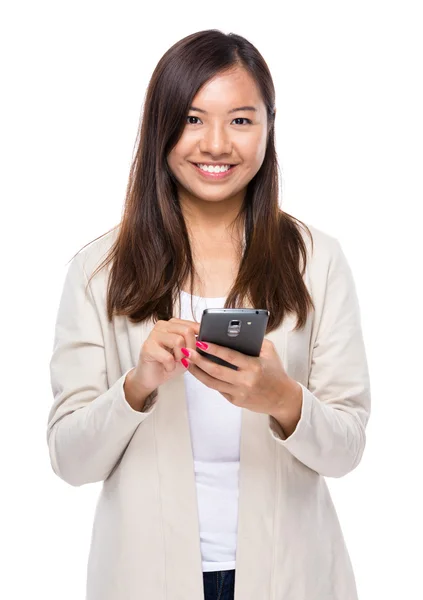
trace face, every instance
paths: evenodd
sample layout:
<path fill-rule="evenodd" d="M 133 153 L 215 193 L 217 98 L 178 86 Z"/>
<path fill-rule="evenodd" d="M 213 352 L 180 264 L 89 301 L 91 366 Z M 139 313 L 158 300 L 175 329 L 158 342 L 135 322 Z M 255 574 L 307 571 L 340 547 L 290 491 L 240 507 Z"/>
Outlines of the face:
<path fill-rule="evenodd" d="M 265 155 L 267 139 L 267 116 L 266 109 L 254 80 L 244 69 L 238 68 L 224 74 L 220 74 L 205 84 L 193 99 L 192 106 L 187 115 L 185 128 L 181 137 L 168 156 L 168 164 L 176 179 L 180 201 L 198 201 L 219 202 L 230 198 L 242 200 L 248 183 L 260 169 Z M 219 174 L 205 174 L 195 165 L 220 163 L 233 165 L 227 173 Z"/>

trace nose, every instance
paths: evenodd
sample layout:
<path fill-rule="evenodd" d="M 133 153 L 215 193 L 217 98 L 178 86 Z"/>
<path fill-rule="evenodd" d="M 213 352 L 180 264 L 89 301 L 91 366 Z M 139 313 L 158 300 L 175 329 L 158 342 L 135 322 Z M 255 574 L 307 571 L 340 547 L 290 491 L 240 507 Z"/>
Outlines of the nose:
<path fill-rule="evenodd" d="M 211 126 L 202 132 L 202 134 L 199 145 L 199 149 L 201 153 L 209 154 L 214 157 L 218 157 L 223 154 L 231 154 L 232 148 L 232 144 L 229 136 L 223 125 L 217 123 L 213 126 Z"/>

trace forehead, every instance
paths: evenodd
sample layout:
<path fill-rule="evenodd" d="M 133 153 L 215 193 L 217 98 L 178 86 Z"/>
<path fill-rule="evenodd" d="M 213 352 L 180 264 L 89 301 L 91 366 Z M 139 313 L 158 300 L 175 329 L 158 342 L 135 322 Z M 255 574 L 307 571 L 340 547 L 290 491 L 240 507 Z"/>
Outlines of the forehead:
<path fill-rule="evenodd" d="M 243 69 L 237 68 L 224 73 L 218 74 L 204 84 L 197 93 L 194 98 L 192 104 L 209 112 L 217 112 L 222 111 L 226 112 L 232 108 L 245 105 L 255 105 L 259 111 L 265 109 L 257 84 L 251 75 Z"/>

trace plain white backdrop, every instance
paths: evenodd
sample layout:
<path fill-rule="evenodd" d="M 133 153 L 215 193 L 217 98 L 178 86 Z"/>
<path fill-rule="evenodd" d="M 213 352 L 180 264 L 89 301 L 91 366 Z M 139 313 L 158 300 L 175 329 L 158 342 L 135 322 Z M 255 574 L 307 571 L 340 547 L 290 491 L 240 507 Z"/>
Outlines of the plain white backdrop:
<path fill-rule="evenodd" d="M 361 600 L 423 598 L 421 570 L 423 525 L 422 460 L 422 319 L 421 314 L 423 163 L 422 22 L 420 2 L 356 1 L 225 3 L 97 2 L 50 2 L 40 1 L 3 4 L 0 17 L 1 83 L 1 310 L 1 531 L 2 565 L 0 596 L 11 600 L 38 597 L 48 600 L 84 599 L 86 567 L 95 506 L 101 483 L 73 488 L 55 476 L 50 466 L 46 438 L 47 416 L 53 401 L 49 373 L 56 314 L 68 261 L 82 246 L 119 223 L 144 94 L 154 68 L 165 51 L 178 40 L 195 31 L 214 28 L 243 35 L 259 49 L 270 67 L 276 88 L 276 142 L 282 176 L 280 205 L 284 210 L 338 238 L 350 262 L 359 296 L 372 385 L 372 411 L 363 461 L 355 471 L 340 480 L 328 480 L 353 563 Z"/>

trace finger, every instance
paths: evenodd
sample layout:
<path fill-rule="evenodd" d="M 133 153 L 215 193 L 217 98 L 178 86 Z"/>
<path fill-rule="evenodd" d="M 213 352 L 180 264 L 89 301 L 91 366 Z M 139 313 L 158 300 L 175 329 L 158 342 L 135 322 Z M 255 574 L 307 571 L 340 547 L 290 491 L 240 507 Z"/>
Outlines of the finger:
<path fill-rule="evenodd" d="M 238 369 L 247 369 L 251 361 L 251 357 L 240 352 L 236 350 L 212 343 L 206 341 L 203 343 L 207 344 L 207 348 L 203 347 L 199 347 L 200 349 L 209 354 L 211 354 L 224 360 L 238 367 Z M 197 339 L 197 343 L 201 342 Z"/>
<path fill-rule="evenodd" d="M 195 337 L 195 323 L 188 321 L 184 321 L 184 324 L 172 320 L 165 322 L 167 327 L 163 328 L 163 322 L 161 322 L 160 326 L 155 328 L 154 337 L 163 347 L 167 348 L 174 353 L 175 360 L 180 361 L 184 356 L 180 349 L 183 347 L 191 346 L 195 347 L 196 338 Z"/>
<path fill-rule="evenodd" d="M 173 353 L 164 347 L 156 340 L 151 340 L 151 342 L 143 347 L 144 355 L 143 360 L 146 362 L 153 360 L 163 365 L 164 369 L 168 372 L 170 372 L 174 370 L 177 363 L 176 362 Z"/>
<path fill-rule="evenodd" d="M 167 331 L 174 333 L 179 333 L 182 337 L 179 347 L 195 347 L 196 339 L 196 335 L 199 335 L 200 324 L 193 321 L 177 319 L 172 319 L 167 322 Z M 179 351 L 178 357 L 181 353 Z"/>
<path fill-rule="evenodd" d="M 155 334 L 154 339 L 160 346 L 166 350 L 171 353 L 176 361 L 180 361 L 184 356 L 182 352 L 181 353 L 181 348 L 185 346 L 185 336 L 178 332 L 174 333 L 167 331 L 156 331 Z"/>
<path fill-rule="evenodd" d="M 180 319 L 173 317 L 168 321 L 164 322 L 173 327 L 175 325 L 181 325 L 187 327 L 189 327 L 193 329 L 195 334 L 198 335 L 199 333 L 200 327 L 200 323 L 199 323 L 195 321 Z"/>
<path fill-rule="evenodd" d="M 203 356 L 195 349 L 187 348 L 190 354 L 188 358 L 189 361 L 210 376 L 223 382 L 233 385 L 239 385 L 241 380 L 240 378 L 240 374 L 235 370 L 225 366 L 217 364 L 208 358 Z"/>
<path fill-rule="evenodd" d="M 208 373 L 192 362 L 188 359 L 190 362 L 189 369 L 188 367 L 189 372 L 201 382 L 208 387 L 217 391 L 221 393 L 226 393 L 230 395 L 234 393 L 234 386 L 229 383 L 216 378 L 212 376 Z"/>

